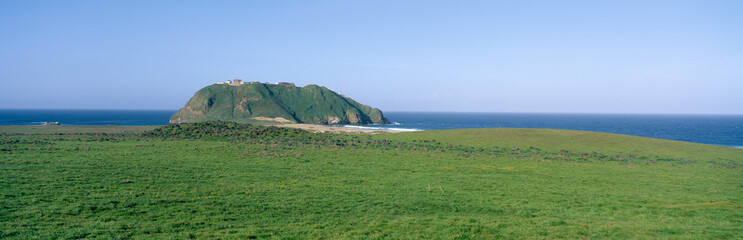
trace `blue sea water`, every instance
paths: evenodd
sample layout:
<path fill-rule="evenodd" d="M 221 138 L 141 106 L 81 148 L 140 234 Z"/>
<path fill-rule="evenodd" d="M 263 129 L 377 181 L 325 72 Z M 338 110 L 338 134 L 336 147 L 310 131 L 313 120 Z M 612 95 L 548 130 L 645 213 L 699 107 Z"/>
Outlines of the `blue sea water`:
<path fill-rule="evenodd" d="M 361 126 L 361 128 L 407 131 L 442 129 L 473 128 L 545 128 L 578 130 L 613 133 L 658 138 L 743 148 L 743 115 L 664 115 L 642 114 L 575 114 L 521 113 L 433 113 L 411 112 L 384 112 L 385 116 L 394 124 Z M 175 110 L 16 110 L 0 109 L 0 125 L 37 125 L 47 122 L 58 122 L 63 125 L 165 125 Z M 360 126 L 346 126 L 358 128 Z"/>
<path fill-rule="evenodd" d="M 369 126 L 366 128 L 370 128 L 405 131 L 441 129 L 476 128 L 541 128 L 577 130 L 612 133 L 650 137 L 743 148 L 743 115 L 687 115 L 653 114 L 564 114 L 542 113 L 432 113 L 410 112 L 384 112 L 385 116 L 394 124 Z"/>
<path fill-rule="evenodd" d="M 170 117 L 177 111 L 173 110 L 54 110 L 20 109 L 0 109 L 0 125 L 39 125 L 48 122 L 58 122 L 63 125 L 164 125 L 168 124 Z"/>

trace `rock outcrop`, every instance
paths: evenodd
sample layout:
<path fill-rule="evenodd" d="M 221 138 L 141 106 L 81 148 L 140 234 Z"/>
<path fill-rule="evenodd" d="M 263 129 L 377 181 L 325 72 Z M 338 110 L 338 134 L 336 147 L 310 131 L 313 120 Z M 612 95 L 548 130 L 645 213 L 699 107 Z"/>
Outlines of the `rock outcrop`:
<path fill-rule="evenodd" d="M 380 110 L 359 103 L 349 98 L 321 86 L 313 85 L 298 87 L 291 83 L 267 84 L 255 82 L 235 85 L 225 84 L 214 84 L 201 89 L 188 101 L 184 107 L 171 117 L 170 123 L 198 122 L 220 120 L 247 123 L 254 122 L 258 119 L 285 119 L 291 122 L 317 124 L 382 124 L 389 123 Z"/>

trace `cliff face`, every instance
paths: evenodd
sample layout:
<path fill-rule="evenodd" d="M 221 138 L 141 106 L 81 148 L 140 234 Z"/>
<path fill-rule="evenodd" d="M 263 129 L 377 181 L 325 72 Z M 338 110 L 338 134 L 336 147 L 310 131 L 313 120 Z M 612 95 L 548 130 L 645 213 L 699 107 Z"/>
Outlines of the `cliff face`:
<path fill-rule="evenodd" d="M 389 123 L 380 110 L 359 103 L 321 86 L 313 85 L 302 87 L 297 87 L 292 84 L 272 84 L 250 83 L 240 85 L 214 84 L 201 89 L 188 101 L 184 107 L 171 117 L 170 123 L 197 122 L 215 120 L 221 120 L 248 123 L 253 122 L 257 119 L 276 118 L 281 118 L 298 123 L 325 124 L 380 124 Z"/>

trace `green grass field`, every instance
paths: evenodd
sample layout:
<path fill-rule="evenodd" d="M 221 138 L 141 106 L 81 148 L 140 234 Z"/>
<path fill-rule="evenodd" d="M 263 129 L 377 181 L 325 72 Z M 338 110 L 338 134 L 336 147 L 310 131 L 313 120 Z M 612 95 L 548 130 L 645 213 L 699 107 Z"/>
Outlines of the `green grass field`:
<path fill-rule="evenodd" d="M 136 134 L 155 129 L 161 126 L 127 126 L 109 125 L 105 126 L 101 125 L 0 125 L 0 133 L 11 134 L 39 135 L 60 134 L 58 133 L 67 134 L 84 133 L 82 134 L 93 133 L 120 134 Z"/>
<path fill-rule="evenodd" d="M 308 133 L 300 130 L 239 125 L 228 123 L 171 126 L 152 131 L 153 127 L 135 127 L 93 128 L 60 126 L 47 130 L 25 127 L 1 127 L 0 140 L 0 239 L 70 239 L 77 238 L 132 239 L 235 238 L 256 239 L 491 239 L 495 238 L 570 239 L 580 238 L 699 239 L 742 239 L 743 232 L 743 149 L 739 149 L 620 135 L 560 130 L 510 129 L 453 130 L 371 135 L 336 135 Z"/>

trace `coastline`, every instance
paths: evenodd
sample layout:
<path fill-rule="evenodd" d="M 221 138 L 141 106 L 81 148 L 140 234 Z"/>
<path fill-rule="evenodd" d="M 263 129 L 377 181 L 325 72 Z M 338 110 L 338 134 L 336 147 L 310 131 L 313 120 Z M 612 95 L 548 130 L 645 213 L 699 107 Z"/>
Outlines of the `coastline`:
<path fill-rule="evenodd" d="M 123 125 L 49 125 L 45 126 L 39 125 L 0 125 L 0 133 L 9 134 L 52 134 L 61 133 L 65 134 L 74 133 L 117 133 L 124 132 L 139 133 L 155 129 L 164 125 L 131 126 Z M 319 133 L 342 134 L 367 134 L 396 133 L 397 131 L 372 130 L 364 129 L 357 129 L 309 124 L 293 124 L 278 123 L 276 124 L 267 124 L 264 126 L 273 126 L 287 128 L 293 128 L 302 129 L 310 132 Z"/>
<path fill-rule="evenodd" d="M 351 134 L 371 134 L 384 133 L 397 132 L 395 131 L 376 129 L 352 128 L 324 125 L 316 124 L 298 123 L 279 117 L 272 118 L 264 117 L 254 117 L 251 119 L 258 121 L 262 125 L 281 127 L 302 129 L 308 131 L 318 133 L 328 133 Z"/>
<path fill-rule="evenodd" d="M 369 133 L 377 130 L 385 132 L 390 131 L 394 132 L 424 130 L 483 128 L 534 128 L 563 129 L 621 134 L 716 145 L 737 148 L 743 147 L 743 127 L 743 115 L 673 115 L 663 114 L 659 115 L 637 114 L 559 114 L 537 113 L 453 113 L 385 112 L 385 116 L 398 124 L 362 125 L 322 125 L 329 127 L 338 127 L 323 130 L 311 126 L 303 127 L 317 132 L 332 130 L 336 132 L 350 132 L 340 128 L 359 128 L 373 131 L 350 131 L 358 133 Z M 89 125 L 144 126 L 165 126 L 175 111 L 159 110 L 89 110 L 0 109 L 0 125 L 39 125 L 46 122 L 57 122 L 64 126 L 72 125 L 81 126 Z M 281 119 L 259 117 L 250 121 L 251 124 L 266 125 L 282 124 Z"/>
<path fill-rule="evenodd" d="M 396 133 L 400 131 L 379 130 L 373 129 L 348 128 L 342 127 L 337 127 L 322 125 L 311 124 L 289 123 L 276 123 L 274 124 L 270 124 L 270 126 L 284 127 L 289 128 L 296 128 L 318 133 L 329 133 L 352 134 L 368 134 L 391 133 Z"/>
<path fill-rule="evenodd" d="M 151 130 L 166 125 L 0 125 L 0 133 L 12 134 L 25 133 L 35 133 L 39 134 L 58 133 L 77 133 L 81 132 L 88 133 L 116 133 L 124 131 L 129 132 L 142 132 Z M 338 127 L 310 124 L 284 123 L 273 123 L 269 124 L 261 124 L 261 125 L 301 129 L 317 133 L 350 134 L 368 134 L 391 133 L 396 133 L 400 131 L 377 130 L 367 129 L 361 129 Z"/>

